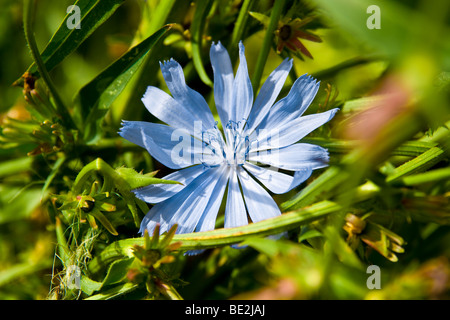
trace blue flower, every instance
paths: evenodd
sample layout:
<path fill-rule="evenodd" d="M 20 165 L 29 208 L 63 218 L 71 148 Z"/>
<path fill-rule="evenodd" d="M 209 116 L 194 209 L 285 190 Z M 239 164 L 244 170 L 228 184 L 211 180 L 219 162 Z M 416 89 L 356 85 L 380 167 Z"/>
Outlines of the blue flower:
<path fill-rule="evenodd" d="M 161 64 L 162 73 L 171 95 L 155 87 L 149 86 L 142 100 L 149 112 L 166 124 L 161 124 L 137 121 L 124 121 L 119 134 L 124 138 L 144 148 L 157 160 L 171 169 L 180 169 L 163 178 L 178 181 L 183 185 L 167 184 L 152 185 L 134 190 L 137 197 L 148 203 L 154 204 L 141 223 L 140 233 L 147 229 L 151 235 L 155 227 L 159 223 L 161 233 L 168 231 L 173 224 L 178 224 L 177 234 L 213 230 L 220 206 L 226 191 L 225 228 L 240 226 L 274 217 L 282 214 L 266 188 L 274 194 L 286 193 L 305 181 L 311 174 L 313 170 L 326 167 L 329 159 L 327 150 L 318 145 L 297 142 L 317 128 L 332 119 L 338 109 L 316 114 L 302 116 L 316 95 L 320 84 L 305 74 L 295 81 L 287 96 L 275 102 L 292 66 L 292 59 L 285 60 L 268 76 L 255 100 L 248 72 L 243 43 L 239 43 L 239 64 L 235 77 L 228 53 L 220 42 L 211 46 L 210 58 L 214 74 L 214 95 L 216 108 L 222 125 L 221 131 L 204 97 L 186 85 L 182 67 L 172 59 Z"/>

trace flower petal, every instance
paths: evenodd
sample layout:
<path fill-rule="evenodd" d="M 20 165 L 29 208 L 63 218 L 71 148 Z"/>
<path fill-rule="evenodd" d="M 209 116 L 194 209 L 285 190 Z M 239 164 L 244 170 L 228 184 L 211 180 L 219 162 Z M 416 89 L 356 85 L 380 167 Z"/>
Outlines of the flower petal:
<path fill-rule="evenodd" d="M 140 233 L 143 233 L 146 228 L 151 235 L 157 224 L 159 224 L 161 234 L 169 230 L 175 224 L 179 224 L 176 233 L 189 233 L 194 231 L 200 218 L 208 204 L 210 198 L 220 176 L 221 168 L 213 168 L 205 171 L 191 182 L 189 185 L 172 197 L 163 202 L 156 204 L 147 214 L 141 223 Z"/>
<path fill-rule="evenodd" d="M 123 121 L 123 126 L 119 134 L 124 138 L 144 148 L 157 160 L 166 166 L 172 169 L 178 169 L 201 163 L 201 155 L 203 148 L 193 141 L 193 139 L 187 131 L 183 129 L 176 129 L 166 125 L 139 121 Z"/>
<path fill-rule="evenodd" d="M 162 121 L 175 128 L 184 128 L 192 135 L 201 138 L 201 132 L 210 129 L 203 126 L 207 123 L 203 122 L 201 117 L 199 117 L 197 113 L 181 105 L 172 97 L 163 91 L 153 86 L 149 86 L 141 100 L 149 112 Z"/>
<path fill-rule="evenodd" d="M 305 74 L 297 79 L 292 86 L 287 96 L 280 100 L 271 108 L 269 113 L 265 119 L 260 123 L 259 129 L 264 128 L 269 129 L 277 127 L 301 116 L 310 105 L 318 91 L 320 83 L 315 81 L 315 79 Z"/>
<path fill-rule="evenodd" d="M 182 68 L 179 63 L 172 59 L 164 63 L 160 63 L 161 70 L 166 83 L 174 99 L 189 112 L 196 115 L 203 123 L 203 127 L 209 128 L 213 127 L 215 122 L 208 105 L 202 95 L 201 95 L 196 91 L 191 89 L 186 83 Z"/>
<path fill-rule="evenodd" d="M 267 191 L 263 188 L 243 169 L 239 167 L 238 174 L 241 184 L 247 209 L 252 222 L 258 222 L 266 219 L 275 217 L 282 214 L 276 203 Z"/>
<path fill-rule="evenodd" d="M 214 230 L 215 226 L 216 218 L 221 205 L 229 176 L 229 171 L 227 167 L 222 167 L 222 172 L 220 173 L 220 177 L 214 189 L 211 194 L 208 204 L 197 225 L 196 230 L 198 232 Z"/>
<path fill-rule="evenodd" d="M 224 227 L 229 228 L 241 226 L 248 224 L 247 214 L 245 206 L 240 189 L 237 175 L 236 170 L 230 169 L 230 177 L 228 187 L 228 191 L 226 204 L 225 215 Z"/>
<path fill-rule="evenodd" d="M 327 150 L 319 146 L 311 144 L 302 143 L 298 143 L 279 149 L 272 149 L 254 152 L 249 153 L 249 162 L 258 162 L 282 169 L 295 171 L 304 169 L 309 167 L 313 170 L 325 167 L 328 165 L 329 156 Z"/>
<path fill-rule="evenodd" d="M 197 177 L 205 171 L 205 167 L 202 165 L 198 165 L 176 171 L 162 178 L 166 180 L 171 180 L 180 182 L 183 185 L 177 184 L 154 184 L 133 190 L 137 198 L 138 198 L 148 203 L 152 203 L 152 204 L 161 202 L 171 197 L 176 194 L 182 190 L 188 185 Z"/>
<path fill-rule="evenodd" d="M 332 119 L 339 109 L 337 108 L 321 113 L 303 116 L 284 123 L 269 130 L 259 128 L 257 138 L 250 148 L 251 152 L 274 148 L 281 148 L 297 142 L 308 134 Z"/>
<path fill-rule="evenodd" d="M 294 60 L 286 58 L 269 76 L 264 83 L 259 92 L 257 96 L 254 104 L 250 113 L 247 125 L 246 131 L 250 134 L 260 123 L 265 117 L 269 111 L 278 96 L 291 69 Z"/>
<path fill-rule="evenodd" d="M 238 122 L 242 120 L 247 120 L 249 114 L 252 107 L 253 101 L 253 91 L 251 82 L 249 77 L 244 48 L 242 41 L 239 44 L 239 55 L 240 63 L 233 84 L 233 88 L 234 102 L 229 114 L 230 116 L 229 120 L 232 120 Z"/>
<path fill-rule="evenodd" d="M 295 172 L 294 176 L 283 173 L 267 168 L 257 166 L 248 162 L 246 162 L 243 167 L 252 175 L 257 179 L 267 188 L 272 192 L 276 194 L 282 194 L 287 192 L 291 190 L 299 185 L 311 176 L 312 170 L 310 167 L 306 167 L 299 170 Z"/>
<path fill-rule="evenodd" d="M 216 108 L 222 123 L 225 124 L 230 120 L 230 115 L 233 105 L 233 91 L 234 73 L 231 61 L 227 51 L 219 41 L 217 45 L 213 43 L 210 50 L 210 59 L 214 74 L 214 95 Z"/>

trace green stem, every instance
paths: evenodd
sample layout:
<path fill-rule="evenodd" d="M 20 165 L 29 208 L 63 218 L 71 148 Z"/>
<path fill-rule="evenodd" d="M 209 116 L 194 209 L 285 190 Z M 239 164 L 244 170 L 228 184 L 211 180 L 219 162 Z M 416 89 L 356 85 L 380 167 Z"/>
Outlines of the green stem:
<path fill-rule="evenodd" d="M 313 137 L 309 138 L 303 138 L 301 141 L 304 143 L 316 144 L 327 149 L 329 153 L 334 154 L 346 154 L 358 147 L 358 143 L 361 143 L 356 140 L 348 140 L 328 139 L 317 137 Z M 429 142 L 413 141 L 407 141 L 402 144 L 392 151 L 391 156 L 395 156 L 416 157 L 436 146 L 436 143 Z"/>
<path fill-rule="evenodd" d="M 39 73 L 46 84 L 54 100 L 57 111 L 62 121 L 67 128 L 77 129 L 75 125 L 72 118 L 68 112 L 51 79 L 39 52 L 32 30 L 32 28 L 34 17 L 34 7 L 36 3 L 34 0 L 24 0 L 24 7 L 23 18 L 25 38 L 29 47 L 34 61 L 38 69 Z"/>
<path fill-rule="evenodd" d="M 231 61 L 234 61 L 237 56 L 237 52 L 236 48 L 238 47 L 238 43 L 242 38 L 248 18 L 250 10 L 254 0 L 244 0 L 241 8 L 232 34 L 230 43 L 228 47 L 230 53 Z"/>
<path fill-rule="evenodd" d="M 172 10 L 173 6 L 176 1 L 174 0 L 166 0 L 158 2 L 158 5 L 155 10 L 151 16 L 150 23 L 150 25 L 147 31 L 148 34 L 152 34 L 158 31 L 166 22 L 167 18 Z"/>
<path fill-rule="evenodd" d="M 401 181 L 406 185 L 411 186 L 432 182 L 444 180 L 449 180 L 450 178 L 450 167 L 445 167 L 447 168 L 442 168 L 422 173 L 420 173 L 404 177 Z"/>
<path fill-rule="evenodd" d="M 301 209 L 283 214 L 277 217 L 239 227 L 231 228 L 223 228 L 210 231 L 185 234 L 178 234 L 173 237 L 172 242 L 182 241 L 181 250 L 194 250 L 211 248 L 233 244 L 241 242 L 251 236 L 266 236 L 281 233 L 323 218 L 333 213 L 341 210 L 341 206 L 335 202 L 327 201 L 322 201 Z M 88 266 L 89 272 L 96 273 L 117 259 L 126 256 L 132 257 L 132 246 L 137 245 L 144 246 L 145 239 L 142 237 L 121 240 L 114 242 L 93 259 Z"/>
<path fill-rule="evenodd" d="M 445 158 L 445 151 L 438 147 L 433 147 L 417 157 L 411 160 L 396 168 L 393 173 L 386 178 L 386 182 L 393 184 L 402 178 L 408 175 L 414 174 L 426 170 Z"/>
<path fill-rule="evenodd" d="M 344 181 L 349 178 L 347 172 L 336 166 L 331 166 L 324 171 L 320 176 L 300 191 L 293 197 L 289 200 L 281 204 L 281 210 L 293 210 L 302 207 L 311 203 L 320 195 L 331 190 Z"/>
<path fill-rule="evenodd" d="M 201 80 L 207 85 L 213 88 L 213 83 L 209 77 L 205 69 L 202 61 L 201 52 L 201 47 L 203 35 L 203 31 L 206 18 L 211 8 L 212 4 L 212 0 L 203 0 L 196 3 L 197 8 L 196 8 L 191 28 L 192 40 L 192 56 L 194 65 L 196 69 Z"/>
<path fill-rule="evenodd" d="M 273 35 L 278 25 L 279 20 L 284 6 L 285 0 L 278 0 L 274 2 L 271 14 L 270 19 L 259 55 L 256 64 L 255 69 L 252 80 L 252 85 L 255 94 L 257 92 L 262 76 L 265 64 L 268 57 L 273 39 Z"/>
<path fill-rule="evenodd" d="M 69 256 L 70 252 L 69 247 L 67 243 L 66 238 L 64 234 L 63 226 L 61 221 L 57 216 L 56 219 L 56 236 L 58 244 L 58 255 L 61 260 L 65 266 L 67 266 L 69 262 Z"/>

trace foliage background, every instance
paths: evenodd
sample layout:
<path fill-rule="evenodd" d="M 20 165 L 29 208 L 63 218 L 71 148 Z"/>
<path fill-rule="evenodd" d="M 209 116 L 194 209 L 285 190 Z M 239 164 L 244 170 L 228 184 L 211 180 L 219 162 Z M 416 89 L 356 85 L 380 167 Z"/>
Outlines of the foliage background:
<path fill-rule="evenodd" d="M 90 1 L 100 15 L 90 18 L 100 23 L 91 25 L 82 21 L 81 30 L 93 32 L 82 39 L 80 35 L 51 50 L 64 58 L 47 68 L 54 87 L 42 78 L 24 87 L 20 78 L 33 62 L 24 32 L 24 11 L 33 1 L 0 0 L 0 299 L 139 299 L 143 298 L 226 299 L 448 299 L 450 285 L 449 170 L 450 3 L 443 1 L 370 1 L 342 0 L 281 1 L 169 0 Z M 318 171 L 298 189 L 275 198 L 286 216 L 273 222 L 207 236 L 205 240 L 193 235 L 146 239 L 138 238 L 136 226 L 148 207 L 132 197 L 131 188 L 155 182 L 169 172 L 138 147 L 129 144 L 117 135 L 121 119 L 154 121 L 139 100 L 149 84 L 166 90 L 158 62 L 174 57 L 184 68 L 188 86 L 202 93 L 213 108 L 209 51 L 211 41 L 222 41 L 236 62 L 238 41 L 243 39 L 251 78 L 255 89 L 286 56 L 294 57 L 294 69 L 279 97 L 283 97 L 296 77 L 308 72 L 321 81 L 321 89 L 307 113 L 324 111 L 337 106 L 342 109 L 334 120 L 305 139 L 330 149 L 331 167 Z M 56 31 L 70 32 L 65 27 L 66 9 L 73 1 L 37 1 L 31 29 L 41 53 Z M 305 28 L 321 38 L 322 42 L 302 41 L 315 59 L 286 50 L 277 54 L 275 31 L 283 17 L 302 18 L 315 17 Z M 381 290 L 368 290 L 366 268 L 373 263 L 381 267 Z M 381 29 L 367 29 L 367 6 L 377 4 L 381 10 Z M 81 268 L 81 290 L 67 287 L 68 269 L 72 264 Z M 276 241 L 260 237 L 287 230 L 287 238 Z M 119 58 L 133 46 L 140 46 L 127 64 Z M 269 22 L 266 26 L 247 12 L 265 14 Z M 187 249 L 207 249 L 197 256 L 182 255 Z M 248 246 L 240 250 L 226 245 L 243 241 Z M 160 41 L 143 41 L 157 32 Z M 173 24 L 170 30 L 159 29 L 167 23 Z M 77 1 L 82 8 L 89 1 Z"/>

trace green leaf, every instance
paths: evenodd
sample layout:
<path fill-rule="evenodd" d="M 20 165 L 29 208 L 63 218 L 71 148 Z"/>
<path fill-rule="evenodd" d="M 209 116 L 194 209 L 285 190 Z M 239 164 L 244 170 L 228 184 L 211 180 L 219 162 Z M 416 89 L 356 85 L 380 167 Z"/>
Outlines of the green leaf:
<path fill-rule="evenodd" d="M 81 194 L 86 186 L 86 182 L 91 178 L 93 173 L 100 172 L 104 177 L 105 182 L 112 183 L 117 190 L 118 190 L 125 200 L 129 209 L 132 213 L 136 226 L 139 227 L 140 221 L 138 214 L 136 204 L 144 212 L 148 212 L 148 207 L 143 201 L 136 198 L 132 191 L 132 188 L 124 176 L 124 172 L 130 174 L 131 171 L 124 169 L 115 170 L 101 158 L 100 157 L 83 167 L 77 176 L 73 185 L 72 190 L 73 194 Z M 147 174 L 149 176 L 136 178 L 135 174 L 132 174 L 135 180 L 130 183 L 136 185 L 149 184 L 150 181 L 155 182 L 153 179 L 152 174 Z M 156 182 L 161 183 L 178 183 L 173 181 L 163 180 L 158 179 Z"/>
<path fill-rule="evenodd" d="M 95 291 L 97 291 L 101 288 L 102 284 L 102 283 L 95 281 L 85 276 L 82 276 L 80 280 L 80 286 L 82 291 L 88 295 L 93 295 L 91 294 Z"/>
<path fill-rule="evenodd" d="M 343 140 L 324 138 L 313 137 L 309 138 L 303 138 L 301 142 L 306 143 L 315 144 L 327 149 L 329 153 L 336 154 L 344 154 L 348 153 L 353 150 L 358 146 L 358 141 L 354 140 Z M 399 156 L 416 157 L 435 146 L 436 146 L 436 143 L 423 141 L 407 141 L 392 151 L 392 156 Z"/>
<path fill-rule="evenodd" d="M 91 215 L 103 225 L 110 233 L 114 235 L 118 235 L 118 234 L 114 227 L 108 219 L 103 214 L 102 212 L 95 207 L 88 213 Z"/>
<path fill-rule="evenodd" d="M 80 118 L 77 119 L 80 124 L 80 127 L 84 127 L 84 139 L 88 141 L 94 138 L 96 133 L 95 128 L 106 113 L 113 102 L 119 95 L 142 63 L 146 55 L 158 41 L 171 27 L 171 25 L 166 25 L 137 45 L 132 48 L 121 57 L 114 62 L 80 90 L 75 99 L 78 110 L 74 113 Z"/>
<path fill-rule="evenodd" d="M 56 217 L 56 229 L 57 245 L 58 255 L 64 265 L 68 265 L 69 264 L 69 260 L 70 252 L 64 232 L 64 227 L 59 217 Z"/>
<path fill-rule="evenodd" d="M 147 249 L 155 249 L 158 247 L 160 235 L 160 226 L 158 223 L 155 227 L 151 240 L 147 230 L 145 230 L 144 237 L 146 240 L 146 242 L 144 248 Z"/>
<path fill-rule="evenodd" d="M 164 248 L 169 245 L 173 238 L 176 232 L 178 226 L 176 224 L 174 225 L 173 225 L 165 235 L 165 237 L 161 240 L 160 241 L 158 246 L 161 248 Z"/>
<path fill-rule="evenodd" d="M 299 236 L 298 242 L 301 242 L 312 238 L 321 237 L 324 235 L 319 231 L 315 229 L 311 229 L 306 231 Z"/>
<path fill-rule="evenodd" d="M 430 182 L 441 181 L 441 180 L 448 181 L 450 180 L 450 167 L 445 167 L 447 168 L 442 168 L 426 172 L 408 176 L 403 178 L 402 181 L 405 185 L 409 185 L 409 186 L 421 184 Z"/>
<path fill-rule="evenodd" d="M 85 41 L 93 32 L 111 16 L 125 0 L 99 0 L 95 1 L 89 0 L 79 0 L 74 3 L 80 8 L 80 22 L 81 28 L 68 29 L 67 24 L 67 20 L 73 16 L 74 12 L 69 12 L 65 17 L 58 29 L 53 35 L 49 42 L 41 54 L 42 59 L 48 72 L 55 67 L 69 55 L 77 49 L 79 45 Z M 33 63 L 27 71 L 36 77 L 40 77 L 36 64 Z M 23 86 L 23 77 L 15 81 L 15 85 Z"/>
<path fill-rule="evenodd" d="M 270 20 L 271 19 L 267 16 L 263 14 L 256 12 L 249 12 L 249 15 L 256 19 L 257 20 L 266 27 L 268 27 Z"/>
<path fill-rule="evenodd" d="M 115 170 L 129 185 L 131 189 L 141 188 L 142 187 L 147 186 L 151 184 L 182 184 L 179 182 L 170 180 L 166 180 L 153 177 L 153 173 L 147 174 L 143 174 L 136 172 L 133 168 L 120 167 Z"/>
<path fill-rule="evenodd" d="M 103 281 L 102 286 L 105 286 L 117 283 L 121 281 L 126 275 L 130 266 L 134 260 L 134 258 L 125 258 L 127 259 L 122 259 L 118 260 L 111 264 L 111 265 L 104 280 Z"/>
<path fill-rule="evenodd" d="M 325 171 L 316 179 L 299 192 L 293 197 L 289 200 L 281 204 L 281 210 L 291 210 L 303 207 L 308 205 L 314 202 L 320 195 L 333 189 L 348 179 L 349 173 L 336 166 L 332 166 Z"/>
<path fill-rule="evenodd" d="M 125 284 L 115 287 L 87 298 L 84 300 L 107 300 L 130 292 L 138 288 L 138 284 L 129 283 L 125 283 Z"/>
<path fill-rule="evenodd" d="M 23 158 L 15 158 L 12 160 L 4 161 L 0 163 L 0 178 L 1 178 L 23 172 L 27 171 L 30 167 L 33 161 L 33 158 L 29 157 L 25 157 Z"/>
<path fill-rule="evenodd" d="M 6 269 L 0 271 L 0 287 L 1 287 L 19 278 L 25 278 L 30 275 L 51 267 L 52 263 L 52 259 L 45 259 L 45 260 L 32 263 L 27 262 L 16 264 Z"/>
<path fill-rule="evenodd" d="M 13 186 L 4 184 L 0 184 L 0 225 L 2 224 L 29 218 L 36 209 L 41 203 L 41 193 L 39 189 L 32 187 L 36 183 L 32 183 L 20 188 Z"/>
<path fill-rule="evenodd" d="M 345 113 L 349 112 L 353 112 L 365 110 L 369 107 L 376 105 L 379 105 L 386 102 L 387 99 L 389 99 L 389 95 L 385 95 L 382 94 L 378 95 L 373 95 L 356 99 L 346 101 L 343 105 L 341 111 Z"/>
<path fill-rule="evenodd" d="M 424 171 L 428 169 L 440 161 L 445 158 L 445 151 L 438 147 L 433 147 L 417 157 L 411 160 L 396 168 L 393 173 L 386 178 L 386 182 L 392 183 L 397 181 L 401 178 L 407 175 Z"/>
<path fill-rule="evenodd" d="M 63 157 L 59 158 L 56 160 L 52 169 L 52 170 L 48 176 L 42 189 L 42 196 L 43 198 L 48 188 L 51 184 L 56 175 L 62 167 L 65 162 L 66 159 L 64 155 Z"/>

